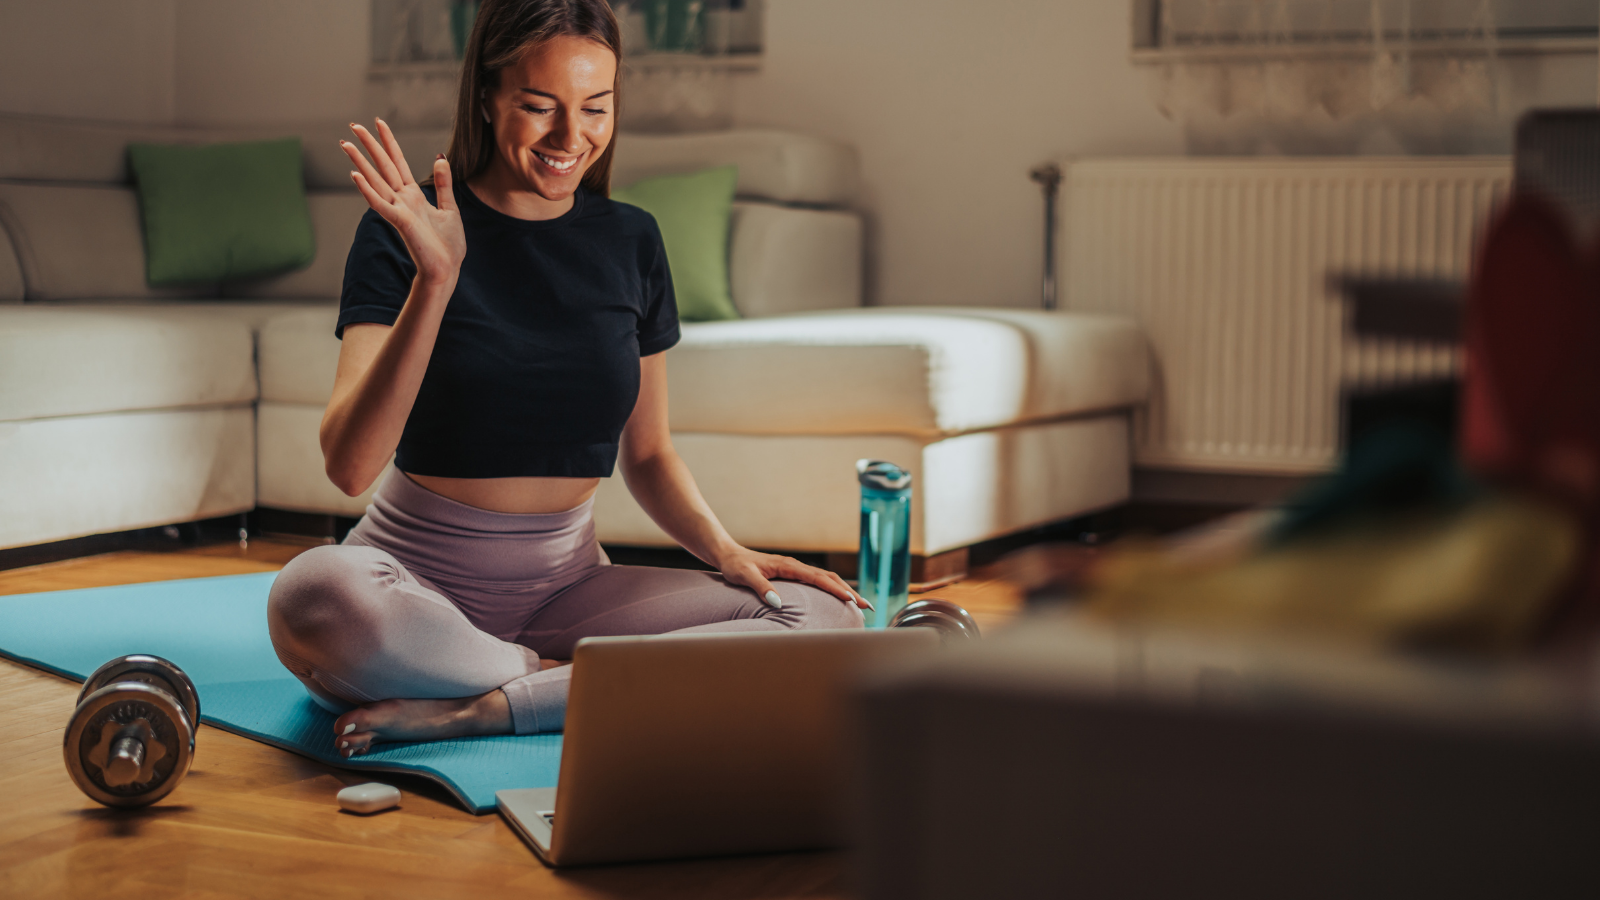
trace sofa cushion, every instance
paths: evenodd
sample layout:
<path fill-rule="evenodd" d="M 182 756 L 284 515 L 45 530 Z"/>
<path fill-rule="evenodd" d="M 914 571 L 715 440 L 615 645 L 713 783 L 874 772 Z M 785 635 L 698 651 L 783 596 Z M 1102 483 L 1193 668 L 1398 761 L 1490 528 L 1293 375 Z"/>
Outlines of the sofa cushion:
<path fill-rule="evenodd" d="M 861 305 L 863 281 L 862 258 L 863 236 L 860 216 L 844 211 L 793 208 L 758 202 L 735 202 L 730 228 L 729 273 L 733 303 L 743 318 L 755 318 L 803 312 L 855 308 Z"/>
<path fill-rule="evenodd" d="M 168 309 L 193 317 L 204 317 L 223 321 L 243 324 L 258 336 L 266 323 L 282 315 L 304 311 L 337 311 L 337 301 L 329 298 L 300 300 L 257 300 L 253 299 L 197 301 L 162 301 L 134 304 L 149 309 Z M 56 304 L 60 308 L 74 308 L 80 304 Z M 110 304 L 95 304 L 103 307 Z"/>
<path fill-rule="evenodd" d="M 363 514 L 377 487 L 387 475 L 380 476 L 363 493 L 353 497 L 345 495 L 326 475 L 320 439 L 320 429 L 325 404 L 281 403 L 263 400 L 257 407 L 257 501 L 262 506 L 276 509 L 357 517 Z"/>
<path fill-rule="evenodd" d="M 202 519 L 247 511 L 256 505 L 253 412 L 249 405 L 59 417 L 0 424 L 0 549 L 87 535 Z"/>
<path fill-rule="evenodd" d="M 0 179 L 111 185 L 131 183 L 126 146 L 134 142 L 200 144 L 299 137 L 302 144 L 302 159 L 307 187 L 340 190 L 350 188 L 349 160 L 335 142 L 352 137 L 347 124 L 341 120 L 254 127 L 206 128 L 78 121 L 34 116 L 0 115 Z M 430 160 L 448 147 L 449 129 L 400 127 L 395 132 L 409 160 Z"/>
<path fill-rule="evenodd" d="M 682 343 L 668 354 L 672 430 L 756 434 L 949 434 L 1127 407 L 1144 400 L 1149 386 L 1149 358 L 1144 336 L 1133 320 L 1117 316 L 998 309 L 885 307 L 736 322 L 703 323 L 684 330 Z"/>
<path fill-rule="evenodd" d="M 667 135 L 625 133 L 617 137 L 612 183 L 622 185 L 660 175 L 687 172 L 730 164 L 739 168 L 737 196 L 778 202 L 847 207 L 855 201 L 858 188 L 856 154 L 849 146 L 818 137 L 773 130 L 739 130 Z"/>
<path fill-rule="evenodd" d="M 840 211 L 792 208 L 761 202 L 735 202 L 731 212 L 728 263 L 732 299 L 741 316 L 752 317 L 859 307 L 862 287 L 862 225 L 858 215 Z M 367 205 L 358 193 L 328 191 L 307 194 L 318 248 L 316 260 L 307 269 L 270 279 L 224 284 L 222 294 L 228 297 L 291 299 L 336 299 L 341 293 L 344 267 L 356 228 Z"/>
<path fill-rule="evenodd" d="M 1108 315 L 966 308 L 876 308 L 756 320 L 686 324 L 681 344 L 668 352 L 671 425 L 674 431 L 758 434 L 904 434 L 934 436 L 1124 408 L 1143 402 L 1149 387 L 1149 358 L 1143 334 L 1133 319 Z M 324 405 L 330 396 L 340 345 L 332 335 L 335 309 L 302 310 L 273 318 L 262 328 L 259 345 L 263 400 Z"/>
<path fill-rule="evenodd" d="M 358 223 L 368 205 L 356 192 L 313 192 L 306 196 L 317 248 L 315 261 L 305 269 L 272 278 L 228 283 L 220 291 L 213 285 L 155 288 L 147 285 L 137 199 L 131 188 L 0 184 L 0 223 L 12 237 L 29 300 L 48 300 L 231 297 L 270 299 L 335 299 L 340 295 L 345 261 Z M 0 302 L 5 299 L 5 261 L 0 257 Z"/>
<path fill-rule="evenodd" d="M 1129 497 L 1129 416 L 1114 414 L 1010 427 L 941 438 L 893 434 L 839 435 L 767 435 L 675 433 L 674 445 L 696 479 L 703 496 L 733 537 L 747 546 L 850 553 L 859 545 L 859 495 L 854 463 L 863 458 L 894 460 L 914 472 L 910 551 L 915 554 L 933 554 L 1116 505 Z M 621 478 L 603 479 L 593 505 L 597 536 L 604 543 L 644 546 L 673 546 L 675 542 L 640 507 Z"/>
<path fill-rule="evenodd" d="M 244 321 L 221 315 L 210 315 L 180 306 L 60 306 L 32 304 L 0 307 L 0 422 L 132 410 L 191 407 L 250 402 L 257 396 L 251 327 Z"/>
<path fill-rule="evenodd" d="M 292 138 L 266 141 L 221 143 L 199 146 L 133 143 L 128 148 L 140 202 L 147 262 L 147 279 L 152 285 L 187 284 L 265 277 L 303 268 L 312 262 L 317 250 L 307 209 L 299 139 Z"/>
<path fill-rule="evenodd" d="M 300 310 L 273 317 L 262 326 L 258 338 L 258 363 L 262 401 L 323 406 L 330 399 L 342 342 L 333 335 L 338 313 L 337 305 L 326 308 Z"/>
<path fill-rule="evenodd" d="M 345 263 L 360 219 L 369 207 L 360 194 L 353 191 L 321 191 L 307 193 L 307 201 L 316 242 L 316 257 L 308 268 L 266 279 L 230 282 L 223 286 L 223 295 L 229 297 L 289 299 L 337 299 L 341 293 Z"/>
<path fill-rule="evenodd" d="M 73 121 L 45 117 L 8 115 L 0 117 L 0 179 L 42 180 L 91 184 L 124 184 L 130 181 L 125 147 L 131 142 L 176 140 L 182 130 L 163 126 Z"/>
<path fill-rule="evenodd" d="M 148 286 L 137 199 L 132 188 L 0 184 L 0 219 L 12 239 L 23 272 L 29 300 L 146 298 L 216 296 L 216 284 L 158 288 Z"/>
<path fill-rule="evenodd" d="M 731 209 L 737 176 L 736 167 L 723 166 L 694 173 L 655 177 L 612 191 L 612 199 L 639 207 L 654 216 L 666 250 L 679 318 L 688 321 L 713 321 L 739 318 L 730 294 L 728 257 Z"/>

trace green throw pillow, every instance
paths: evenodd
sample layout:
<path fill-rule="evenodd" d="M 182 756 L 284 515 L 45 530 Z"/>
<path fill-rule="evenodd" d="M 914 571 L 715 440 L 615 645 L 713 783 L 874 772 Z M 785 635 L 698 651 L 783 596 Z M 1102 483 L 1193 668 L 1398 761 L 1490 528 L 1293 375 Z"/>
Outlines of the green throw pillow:
<path fill-rule="evenodd" d="M 128 153 L 138 192 L 144 228 L 148 283 L 155 286 L 254 278 L 303 267 L 313 262 L 316 248 L 304 190 L 299 138 L 199 146 L 129 144 Z"/>
<path fill-rule="evenodd" d="M 725 166 L 695 173 L 651 178 L 611 192 L 612 199 L 635 205 L 653 214 L 660 228 L 668 257 L 680 319 L 687 321 L 707 321 L 739 318 L 731 297 L 728 266 L 728 247 L 731 210 L 738 174 L 737 166 Z"/>

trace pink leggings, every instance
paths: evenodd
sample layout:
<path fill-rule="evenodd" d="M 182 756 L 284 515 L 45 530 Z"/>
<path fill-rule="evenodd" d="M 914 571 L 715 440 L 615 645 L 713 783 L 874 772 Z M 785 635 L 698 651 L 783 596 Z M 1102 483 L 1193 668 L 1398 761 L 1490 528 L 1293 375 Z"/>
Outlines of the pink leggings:
<path fill-rule="evenodd" d="M 433 493 L 396 470 L 380 487 L 365 515 L 340 545 L 313 548 L 292 560 L 276 578 L 269 597 L 269 630 L 279 658 L 322 706 L 336 712 L 376 700 L 468 697 L 499 688 L 508 698 L 517 734 L 556 731 L 562 729 L 571 666 L 540 671 L 540 658 L 570 659 L 579 639 L 592 636 L 863 627 L 861 612 L 822 590 L 794 582 L 775 583 L 783 608 L 769 608 L 748 589 L 727 584 L 719 575 L 703 571 L 610 565 L 595 538 L 590 501 L 575 509 L 553 514 L 503 514 L 468 506 Z"/>

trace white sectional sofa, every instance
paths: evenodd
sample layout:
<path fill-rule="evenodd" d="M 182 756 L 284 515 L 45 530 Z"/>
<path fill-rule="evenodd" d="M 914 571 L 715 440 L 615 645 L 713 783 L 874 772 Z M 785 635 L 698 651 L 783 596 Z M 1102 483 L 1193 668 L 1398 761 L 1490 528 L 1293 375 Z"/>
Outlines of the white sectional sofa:
<path fill-rule="evenodd" d="M 0 549 L 264 508 L 359 516 L 368 498 L 343 496 L 324 476 L 316 434 L 340 346 L 332 333 L 346 250 L 364 203 L 348 186 L 347 165 L 335 144 L 344 125 L 203 132 L 0 116 Z M 682 343 L 668 355 L 674 440 L 719 515 L 738 539 L 753 546 L 800 551 L 852 552 L 857 541 L 855 459 L 893 459 L 915 472 L 913 553 L 922 558 L 1119 503 L 1129 494 L 1128 410 L 1146 396 L 1149 364 L 1144 339 L 1134 322 L 1112 317 L 975 308 L 861 308 L 861 223 L 849 207 L 857 186 L 852 151 L 821 139 L 775 132 L 735 131 L 700 135 L 620 137 L 615 182 L 733 163 L 741 170 L 730 248 L 730 278 L 742 321 L 686 324 Z M 318 255 L 306 270 L 258 282 L 156 289 L 146 286 L 138 210 L 124 158 L 129 141 L 200 142 L 276 137 L 300 134 Z M 604 481 L 596 506 L 601 539 L 612 544 L 670 545 L 614 478 Z M 412 158 L 428 158 L 448 137 L 435 130 L 398 135 Z"/>

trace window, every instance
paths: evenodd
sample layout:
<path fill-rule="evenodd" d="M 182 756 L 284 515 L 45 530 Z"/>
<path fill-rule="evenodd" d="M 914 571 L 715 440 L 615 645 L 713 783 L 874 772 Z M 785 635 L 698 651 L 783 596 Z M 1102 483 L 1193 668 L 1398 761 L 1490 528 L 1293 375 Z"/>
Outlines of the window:
<path fill-rule="evenodd" d="M 699 57 L 750 56 L 762 52 L 764 0 L 611 0 L 623 31 L 624 47 L 628 55 L 672 53 Z M 460 58 L 478 6 L 477 0 L 371 0 L 372 62 L 377 65 L 452 62 Z"/>
<path fill-rule="evenodd" d="M 764 0 L 611 0 L 624 33 L 624 46 L 629 55 L 645 53 L 687 53 L 705 56 L 748 56 L 763 51 Z"/>
<path fill-rule="evenodd" d="M 1377 45 L 1403 45 L 1422 52 L 1474 44 L 1492 44 L 1501 50 L 1538 50 L 1541 46 L 1559 49 L 1577 43 L 1592 45 L 1600 31 L 1600 4 L 1590 0 L 1135 0 L 1134 50 L 1181 56 L 1214 53 L 1255 53 L 1323 51 L 1368 53 Z"/>

